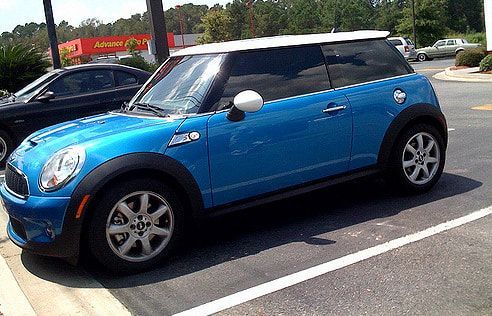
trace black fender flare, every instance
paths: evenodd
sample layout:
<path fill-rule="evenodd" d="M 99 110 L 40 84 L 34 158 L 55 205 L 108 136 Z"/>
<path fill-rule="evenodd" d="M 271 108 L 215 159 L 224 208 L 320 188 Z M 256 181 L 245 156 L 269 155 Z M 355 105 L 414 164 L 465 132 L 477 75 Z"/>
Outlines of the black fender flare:
<path fill-rule="evenodd" d="M 447 145 L 448 137 L 448 133 L 446 120 L 443 114 L 439 108 L 430 104 L 424 103 L 420 103 L 408 107 L 399 113 L 389 126 L 386 132 L 382 142 L 378 156 L 378 164 L 382 167 L 386 166 L 389 160 L 393 146 L 401 133 L 410 125 L 417 123 L 428 123 L 433 125 L 440 131 L 446 147 Z"/>
<path fill-rule="evenodd" d="M 133 153 L 114 158 L 102 164 L 88 173 L 76 187 L 72 194 L 71 199 L 66 211 L 63 226 L 63 234 L 65 242 L 69 242 L 73 248 L 67 256 L 78 258 L 84 220 L 89 215 L 88 207 L 103 187 L 116 178 L 129 172 L 134 172 L 139 170 L 151 172 L 153 176 L 160 177 L 167 180 L 172 180 L 174 185 L 179 185 L 179 189 L 184 191 L 187 196 L 188 205 L 191 209 L 191 216 L 196 217 L 202 213 L 203 207 L 203 201 L 200 189 L 194 178 L 188 169 L 179 162 L 171 157 L 156 153 Z M 83 206 L 81 214 L 77 219 L 77 212 L 86 194 L 90 196 Z"/>

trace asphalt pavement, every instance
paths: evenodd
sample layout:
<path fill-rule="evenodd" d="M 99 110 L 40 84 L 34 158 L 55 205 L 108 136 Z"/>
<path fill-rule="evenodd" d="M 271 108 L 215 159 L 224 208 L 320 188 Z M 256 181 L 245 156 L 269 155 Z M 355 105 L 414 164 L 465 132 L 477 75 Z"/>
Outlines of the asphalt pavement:
<path fill-rule="evenodd" d="M 452 64 L 453 60 L 446 59 L 412 64 L 415 69 L 429 77 L 438 95 L 450 129 L 446 166 L 442 177 L 434 189 L 424 195 L 408 196 L 397 194 L 381 180 L 369 178 L 202 222 L 194 229 L 182 250 L 156 269 L 145 273 L 123 277 L 115 277 L 91 266 L 87 267 L 90 274 L 135 315 L 168 315 L 189 310 L 242 291 L 256 292 L 259 286 L 273 284 L 281 278 L 345 258 L 353 257 L 405 237 L 414 235 L 452 220 L 463 218 L 492 206 L 492 111 L 471 110 L 473 106 L 492 103 L 492 83 L 441 82 L 431 76 Z M 228 300 L 231 307 L 218 313 L 225 315 L 256 315 L 415 314 L 492 315 L 492 214 L 433 234 L 381 253 L 347 263 L 332 271 L 296 282 L 277 291 L 269 291 L 252 299 Z M 58 260 L 42 258 L 23 252 L 21 258 L 24 268 L 40 278 L 69 287 L 75 286 L 70 279 L 55 277 L 62 266 Z"/>

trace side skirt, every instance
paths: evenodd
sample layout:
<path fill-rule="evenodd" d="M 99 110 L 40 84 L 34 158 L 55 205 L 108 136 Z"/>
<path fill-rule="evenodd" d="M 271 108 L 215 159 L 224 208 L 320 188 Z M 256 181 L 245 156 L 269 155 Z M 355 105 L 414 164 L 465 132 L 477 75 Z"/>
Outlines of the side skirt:
<path fill-rule="evenodd" d="M 376 166 L 360 169 L 351 172 L 314 181 L 295 186 L 285 189 L 265 194 L 219 206 L 211 208 L 205 209 L 203 213 L 204 217 L 213 217 L 265 204 L 292 197 L 321 189 L 356 179 L 366 177 L 380 173 L 381 169 Z"/>

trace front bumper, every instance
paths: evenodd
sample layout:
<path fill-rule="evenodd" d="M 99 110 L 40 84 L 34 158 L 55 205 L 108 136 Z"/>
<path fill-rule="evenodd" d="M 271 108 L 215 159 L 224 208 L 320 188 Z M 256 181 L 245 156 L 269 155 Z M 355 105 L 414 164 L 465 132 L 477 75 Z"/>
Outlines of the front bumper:
<path fill-rule="evenodd" d="M 9 222 L 7 226 L 7 232 L 10 239 L 17 245 L 22 248 L 38 254 L 59 257 L 75 257 L 78 253 L 78 239 L 70 232 L 70 228 L 65 225 L 64 226 L 66 211 L 70 202 L 70 197 L 42 197 L 30 196 L 26 199 L 19 198 L 10 193 L 5 187 L 5 185 L 0 185 L 0 197 L 5 208 L 9 216 Z"/>

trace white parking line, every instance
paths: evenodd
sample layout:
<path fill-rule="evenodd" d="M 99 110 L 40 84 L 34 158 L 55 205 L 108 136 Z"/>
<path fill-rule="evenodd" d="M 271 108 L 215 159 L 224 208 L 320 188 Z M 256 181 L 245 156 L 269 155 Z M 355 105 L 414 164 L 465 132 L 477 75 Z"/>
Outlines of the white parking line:
<path fill-rule="evenodd" d="M 455 131 L 455 128 L 448 128 L 448 132 L 451 131 Z"/>
<path fill-rule="evenodd" d="M 409 244 L 454 228 L 492 214 L 492 206 L 473 212 L 465 216 L 431 227 L 419 232 L 395 239 L 379 245 L 324 263 L 305 270 L 282 277 L 236 293 L 210 302 L 182 312 L 175 314 L 180 316 L 197 315 L 210 315 L 263 296 L 283 289 L 345 267 Z"/>

